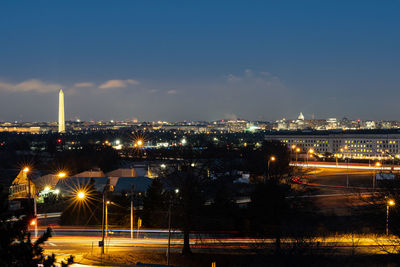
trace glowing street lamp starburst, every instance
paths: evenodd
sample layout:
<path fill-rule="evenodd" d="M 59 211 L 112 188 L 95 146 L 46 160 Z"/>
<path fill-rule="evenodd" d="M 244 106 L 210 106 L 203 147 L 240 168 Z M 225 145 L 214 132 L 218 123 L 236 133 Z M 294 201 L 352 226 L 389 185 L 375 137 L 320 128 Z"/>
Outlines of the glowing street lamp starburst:
<path fill-rule="evenodd" d="M 82 208 L 82 210 L 89 209 L 92 213 L 92 209 L 93 203 L 96 200 L 95 197 L 93 185 L 89 182 L 82 184 L 81 185 L 78 181 L 78 184 L 74 184 L 64 183 L 66 184 L 63 184 L 69 188 L 66 193 L 65 195 L 67 195 L 69 204 L 68 204 L 67 208 L 72 207 L 73 210 L 77 209 L 78 214 Z"/>
<path fill-rule="evenodd" d="M 84 193 L 86 192 L 80 191 L 77 193 L 77 197 L 79 200 L 83 200 L 84 199 L 86 194 Z"/>
<path fill-rule="evenodd" d="M 64 172 L 60 172 L 57 174 L 58 178 L 64 178 L 68 175 Z"/>

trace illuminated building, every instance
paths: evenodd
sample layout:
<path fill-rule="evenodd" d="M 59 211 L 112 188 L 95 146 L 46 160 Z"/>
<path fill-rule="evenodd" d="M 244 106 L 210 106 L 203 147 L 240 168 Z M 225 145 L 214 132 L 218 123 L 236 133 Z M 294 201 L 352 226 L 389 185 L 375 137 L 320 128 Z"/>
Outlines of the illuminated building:
<path fill-rule="evenodd" d="M 338 157 L 346 158 L 371 159 L 383 159 L 400 158 L 400 133 L 336 133 L 332 132 L 318 133 L 311 132 L 298 134 L 293 132 L 282 133 L 275 135 L 268 135 L 264 138 L 267 140 L 276 140 L 286 144 L 289 149 L 293 146 L 298 147 L 303 151 L 308 151 L 311 147 L 316 153 L 323 154 L 329 154 Z"/>

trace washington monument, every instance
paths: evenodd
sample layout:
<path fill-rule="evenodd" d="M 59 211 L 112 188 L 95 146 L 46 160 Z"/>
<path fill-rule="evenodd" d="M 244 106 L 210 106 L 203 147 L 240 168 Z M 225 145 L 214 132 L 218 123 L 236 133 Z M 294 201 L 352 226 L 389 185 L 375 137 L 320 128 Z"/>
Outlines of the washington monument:
<path fill-rule="evenodd" d="M 60 89 L 59 94 L 59 106 L 58 123 L 58 132 L 61 133 L 65 132 L 65 126 L 64 109 L 64 94 L 62 90 L 63 89 Z"/>

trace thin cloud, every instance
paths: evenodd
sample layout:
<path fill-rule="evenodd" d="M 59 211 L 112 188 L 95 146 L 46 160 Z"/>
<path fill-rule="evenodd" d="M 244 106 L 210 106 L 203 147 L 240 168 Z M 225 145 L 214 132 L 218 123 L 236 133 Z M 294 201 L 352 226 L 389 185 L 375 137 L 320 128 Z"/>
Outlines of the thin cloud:
<path fill-rule="evenodd" d="M 230 74 L 226 76 L 226 80 L 229 82 L 237 82 L 242 80 L 243 79 L 239 77 L 232 74 Z"/>
<path fill-rule="evenodd" d="M 80 88 L 93 87 L 94 87 L 94 83 L 90 82 L 84 82 L 80 83 L 76 83 L 75 82 L 74 87 Z"/>
<path fill-rule="evenodd" d="M 166 92 L 168 93 L 166 94 L 171 94 L 169 95 L 173 94 L 177 94 L 177 91 L 175 90 L 170 90 Z"/>
<path fill-rule="evenodd" d="M 109 80 L 105 82 L 98 87 L 101 89 L 108 89 L 121 88 L 125 88 L 129 85 L 137 85 L 140 83 L 136 80 L 132 79 L 128 79 L 126 80 Z"/>
<path fill-rule="evenodd" d="M 59 84 L 55 83 L 50 83 L 42 81 L 38 79 L 31 79 L 18 83 L 14 84 L 12 83 L 8 83 L 0 81 L 0 90 L 2 91 L 13 92 L 29 92 L 46 93 L 50 93 L 58 91 L 58 90 L 63 87 Z"/>

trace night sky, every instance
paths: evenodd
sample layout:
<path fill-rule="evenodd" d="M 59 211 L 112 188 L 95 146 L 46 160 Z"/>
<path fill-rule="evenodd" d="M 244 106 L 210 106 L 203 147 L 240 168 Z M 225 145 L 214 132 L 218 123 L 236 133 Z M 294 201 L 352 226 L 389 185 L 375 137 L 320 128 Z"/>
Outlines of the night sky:
<path fill-rule="evenodd" d="M 400 120 L 400 1 L 339 1 L 156 1 L 5 1 L 0 1 L 0 120 L 57 121 L 58 88 L 65 91 L 66 119 L 98 120 L 125 119 L 182 121 L 187 120 L 212 120 L 226 118 L 241 118 L 253 120 L 276 120 L 284 117 L 294 119 L 302 111 L 308 120 L 315 113 L 315 118 L 342 117 L 369 119 Z"/>

